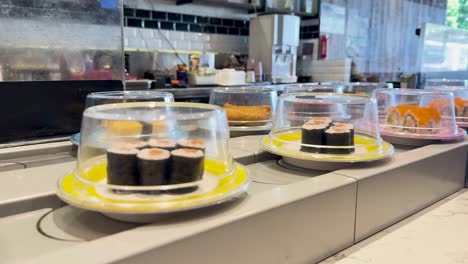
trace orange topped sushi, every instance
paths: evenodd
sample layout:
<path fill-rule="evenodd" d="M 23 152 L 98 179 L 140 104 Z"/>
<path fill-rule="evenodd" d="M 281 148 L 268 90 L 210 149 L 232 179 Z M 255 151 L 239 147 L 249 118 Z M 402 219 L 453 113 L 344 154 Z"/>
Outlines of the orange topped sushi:
<path fill-rule="evenodd" d="M 464 100 L 463 98 L 459 97 L 455 97 L 454 100 L 456 111 L 457 122 L 468 122 L 468 100 Z"/>
<path fill-rule="evenodd" d="M 413 105 L 397 105 L 399 106 L 390 107 L 387 112 L 385 123 L 389 126 L 391 130 L 413 133 L 425 134 L 430 133 L 435 133 L 435 130 L 431 129 L 432 128 L 438 127 L 442 117 L 438 107 L 424 107 Z"/>

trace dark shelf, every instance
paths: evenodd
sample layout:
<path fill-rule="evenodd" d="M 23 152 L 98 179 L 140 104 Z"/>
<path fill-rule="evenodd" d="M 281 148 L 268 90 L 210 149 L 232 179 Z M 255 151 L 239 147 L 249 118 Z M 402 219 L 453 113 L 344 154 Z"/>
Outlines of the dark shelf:
<path fill-rule="evenodd" d="M 248 10 L 250 10 L 254 7 L 250 4 L 247 4 L 233 3 L 225 1 L 209 0 L 176 0 L 176 5 L 191 4 L 195 4 L 208 5 L 224 7 L 239 9 Z"/>
<path fill-rule="evenodd" d="M 287 14 L 300 16 L 302 20 L 306 20 L 319 19 L 319 15 L 317 14 L 313 14 L 302 12 L 284 9 L 272 8 L 260 8 L 259 10 L 258 8 L 256 13 L 259 15 L 270 14 Z M 254 13 L 256 12 L 252 9 L 248 11 L 250 12 L 248 13 Z"/>
<path fill-rule="evenodd" d="M 238 9 L 247 10 L 251 14 L 255 13 L 259 15 L 268 14 L 291 14 L 296 15 L 302 18 L 302 20 L 306 20 L 319 19 L 319 15 L 296 11 L 287 10 L 287 9 L 270 8 L 266 8 L 257 6 L 256 11 L 251 4 L 247 4 L 233 3 L 225 1 L 215 0 L 176 0 L 176 5 L 191 4 L 195 4 L 216 6 L 234 8 Z"/>

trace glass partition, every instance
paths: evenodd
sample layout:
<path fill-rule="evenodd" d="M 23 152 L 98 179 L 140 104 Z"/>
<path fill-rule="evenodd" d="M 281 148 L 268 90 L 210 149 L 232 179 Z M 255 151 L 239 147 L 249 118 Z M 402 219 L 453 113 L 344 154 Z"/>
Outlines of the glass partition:
<path fill-rule="evenodd" d="M 457 29 L 435 24 L 427 23 L 423 27 L 421 31 L 420 61 L 423 86 L 446 85 L 450 85 L 465 86 L 468 78 L 468 30 Z"/>
<path fill-rule="evenodd" d="M 119 80 L 123 79 L 122 0 L 50 0 L 32 1 L 0 0 L 0 81 L 39 81 L 62 80 Z"/>

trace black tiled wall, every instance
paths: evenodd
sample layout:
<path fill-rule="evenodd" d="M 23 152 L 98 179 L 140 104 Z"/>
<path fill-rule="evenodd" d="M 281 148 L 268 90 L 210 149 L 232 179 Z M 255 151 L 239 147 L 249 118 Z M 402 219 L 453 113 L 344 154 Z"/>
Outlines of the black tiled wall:
<path fill-rule="evenodd" d="M 153 11 L 140 9 L 136 9 L 125 7 L 124 10 L 124 22 L 125 26 L 132 27 L 146 28 L 183 31 L 212 33 L 248 36 L 249 34 L 249 21 L 245 20 L 226 19 L 213 17 L 200 16 L 174 13 L 157 11 Z"/>
<path fill-rule="evenodd" d="M 300 39 L 306 39 L 319 38 L 319 25 L 311 25 L 309 26 L 301 26 L 300 31 Z"/>

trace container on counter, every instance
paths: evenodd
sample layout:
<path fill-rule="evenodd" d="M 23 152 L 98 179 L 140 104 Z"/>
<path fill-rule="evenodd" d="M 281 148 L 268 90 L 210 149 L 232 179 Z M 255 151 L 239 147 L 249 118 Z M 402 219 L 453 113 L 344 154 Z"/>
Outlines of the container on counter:
<path fill-rule="evenodd" d="M 226 86 L 230 86 L 245 85 L 246 83 L 246 72 L 244 71 L 237 71 L 234 69 L 224 69 L 217 71 L 216 83 L 219 85 Z"/>
<path fill-rule="evenodd" d="M 251 88 L 245 87 L 240 88 L 223 88 L 213 89 L 210 96 L 210 103 L 224 108 L 226 112 L 229 126 L 232 132 L 236 131 L 238 132 L 243 131 L 247 133 L 250 132 L 269 131 L 273 115 L 275 110 L 277 98 L 277 93 L 274 89 L 268 88 L 259 88 L 255 87 Z"/>
<path fill-rule="evenodd" d="M 398 144 L 411 145 L 420 145 L 436 143 L 430 140 L 456 140 L 462 138 L 467 133 L 457 127 L 455 111 L 455 102 L 453 93 L 451 91 L 406 89 L 376 89 L 373 96 L 378 99 L 379 124 L 382 135 L 388 140 Z"/>
<path fill-rule="evenodd" d="M 189 103 L 138 102 L 95 106 L 84 111 L 81 134 L 81 144 L 79 149 L 77 165 L 73 172 L 59 180 L 58 194 L 66 202 L 86 209 L 104 212 L 118 219 L 121 215 L 155 214 L 185 210 L 216 204 L 238 195 L 245 191 L 249 182 L 246 170 L 234 161 L 229 151 L 228 143 L 229 137 L 225 112 L 219 107 L 213 105 Z"/>
<path fill-rule="evenodd" d="M 393 147 L 381 139 L 377 119 L 377 110 L 376 101 L 371 97 L 347 94 L 307 93 L 294 93 L 292 94 L 284 94 L 279 97 L 275 116 L 271 132 L 261 140 L 263 145 L 266 150 L 281 156 L 287 162 L 297 166 L 325 170 L 337 168 L 337 163 L 348 163 L 372 161 L 387 158 L 393 154 Z"/>

